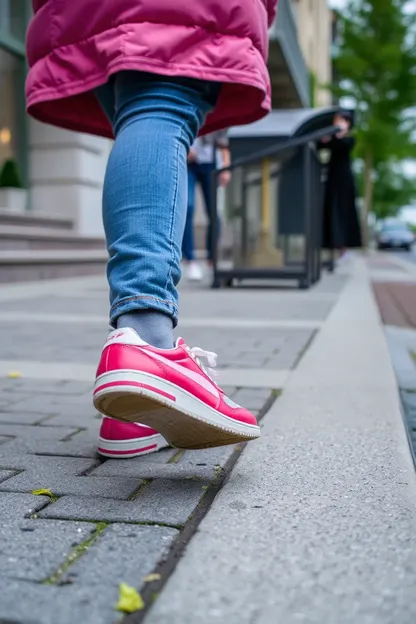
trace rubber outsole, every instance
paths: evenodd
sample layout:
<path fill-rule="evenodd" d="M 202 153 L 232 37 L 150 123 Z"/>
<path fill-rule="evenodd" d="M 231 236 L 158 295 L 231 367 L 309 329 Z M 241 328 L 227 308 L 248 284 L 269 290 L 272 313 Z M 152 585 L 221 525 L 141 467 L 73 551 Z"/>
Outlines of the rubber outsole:
<path fill-rule="evenodd" d="M 97 451 L 102 456 L 115 459 L 125 459 L 142 456 L 154 453 L 169 446 L 162 436 L 158 435 L 157 436 L 153 436 L 148 440 L 144 441 L 143 439 L 117 440 L 109 440 L 99 437 L 98 447 Z"/>
<path fill-rule="evenodd" d="M 260 427 L 238 421 L 232 422 L 232 426 L 228 424 L 229 419 L 201 402 L 187 393 L 196 406 L 200 403 L 205 415 L 191 412 L 183 407 L 177 397 L 175 403 L 166 397 L 172 385 L 166 382 L 167 391 L 157 388 L 153 393 L 149 388 L 149 375 L 144 375 L 143 387 L 123 385 L 122 389 L 118 385 L 111 386 L 111 374 L 104 374 L 96 383 L 96 388 L 94 398 L 94 405 L 99 412 L 123 422 L 136 422 L 147 425 L 160 433 L 171 446 L 184 449 L 201 449 L 234 444 L 259 438 L 260 432 Z M 205 416 L 210 413 L 218 422 L 212 422 Z M 164 381 L 158 379 L 158 384 Z M 103 385 L 105 389 L 100 390 Z"/>

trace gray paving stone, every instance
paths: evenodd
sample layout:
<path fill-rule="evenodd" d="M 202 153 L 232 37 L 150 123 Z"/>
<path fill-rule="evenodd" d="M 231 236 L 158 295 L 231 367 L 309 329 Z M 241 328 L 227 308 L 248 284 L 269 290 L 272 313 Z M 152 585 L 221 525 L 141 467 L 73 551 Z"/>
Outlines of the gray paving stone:
<path fill-rule="evenodd" d="M 50 395 L 62 395 L 70 397 L 73 395 L 77 396 L 86 394 L 92 391 L 93 383 L 72 381 L 68 380 L 49 381 L 25 379 L 8 379 L 0 382 L 0 390 L 2 399 L 7 396 L 7 393 L 13 396 L 18 396 L 24 399 L 27 394 L 31 395 L 35 394 Z"/>
<path fill-rule="evenodd" d="M 95 363 L 99 360 L 100 350 L 109 331 L 105 327 L 90 325 L 87 331 L 80 332 L 80 326 L 76 324 L 46 323 L 37 323 L 37 329 L 35 333 L 31 324 L 25 325 L 14 322 L 3 322 L 0 328 L 0 343 L 2 347 L 2 359 L 35 361 L 39 360 L 53 362 L 86 362 Z M 19 341 L 14 337 L 19 336 Z"/>
<path fill-rule="evenodd" d="M 107 587 L 105 592 L 96 591 L 88 585 L 84 587 L 67 585 L 59 587 L 16 580 L 7 580 L 7 591 L 3 592 L 0 602 L 0 622 L 7 624 L 73 624 L 77 622 L 84 624 L 114 624 L 122 621 L 122 614 L 114 610 L 118 600 L 119 591 L 116 580 L 113 587 Z"/>
<path fill-rule="evenodd" d="M 218 366 L 222 368 L 272 368 L 285 369 L 292 368 L 314 334 L 313 330 L 303 329 L 270 330 L 266 329 L 245 329 L 247 330 L 224 328 L 189 328 L 185 334 L 189 344 L 200 344 L 202 335 L 204 343 L 209 345 L 210 349 L 218 354 Z"/>
<path fill-rule="evenodd" d="M 40 395 L 31 396 L 30 398 L 24 398 L 7 407 L 6 411 L 11 413 L 16 412 L 23 412 L 39 414 L 46 416 L 62 415 L 63 416 L 74 414 L 75 416 L 88 418 L 96 416 L 96 410 L 94 409 L 90 395 L 83 396 L 81 400 L 75 400 L 70 397 L 56 397 L 53 395 Z"/>
<path fill-rule="evenodd" d="M 52 296 L 48 296 L 47 300 L 43 297 L 35 298 L 31 298 L 30 303 L 30 308 L 31 312 L 36 313 L 43 312 L 49 314 L 57 314 L 61 313 L 68 314 L 70 310 L 79 315 L 101 315 L 105 316 L 108 310 L 108 297 L 105 293 L 92 297 L 87 293 L 81 293 L 76 297 Z M 13 302 L 4 302 L 2 305 L 2 311 L 22 311 L 21 303 Z M 105 327 L 105 322 L 103 322 L 102 331 Z"/>
<path fill-rule="evenodd" d="M 0 483 L 12 477 L 16 474 L 14 471 L 4 470 L 0 470 Z"/>
<path fill-rule="evenodd" d="M 224 467 L 227 462 L 233 454 L 236 448 L 236 445 L 226 446 L 192 451 L 188 451 L 179 459 L 178 464 L 191 470 L 198 467 L 209 466 L 213 468 L 220 466 L 220 467 Z"/>
<path fill-rule="evenodd" d="M 93 409 L 88 412 L 80 412 L 74 409 L 68 407 L 67 412 L 52 417 L 42 423 L 43 426 L 64 427 L 76 427 L 79 429 L 89 429 L 98 431 L 101 421 L 101 416 L 96 413 Z"/>
<path fill-rule="evenodd" d="M 206 491 L 206 485 L 199 481 L 193 481 L 155 480 L 146 487 L 136 500 L 130 501 L 119 501 L 103 498 L 83 498 L 72 496 L 64 496 L 39 514 L 44 518 L 54 518 L 122 522 L 150 522 L 161 523 L 175 526 L 182 525 L 191 515 Z"/>
<path fill-rule="evenodd" d="M 2 493 L 0 497 L 0 521 L 5 522 L 9 522 L 13 520 L 25 518 L 36 512 L 49 502 L 49 498 L 44 496 L 36 496 L 31 494 L 11 493 Z"/>
<path fill-rule="evenodd" d="M 169 471 L 169 466 L 176 466 L 167 462 L 178 453 L 177 449 L 164 449 L 164 450 L 142 457 L 138 457 L 125 460 L 109 459 L 97 466 L 97 468 L 90 473 L 93 476 L 113 476 L 140 477 L 145 474 L 149 474 L 149 471 L 165 470 Z M 142 477 L 145 478 L 154 478 L 152 477 Z M 170 474 L 168 471 L 166 474 Z"/>
<path fill-rule="evenodd" d="M 141 484 L 140 479 L 120 477 L 96 477 L 82 476 L 76 477 L 63 475 L 59 477 L 52 473 L 48 475 L 43 474 L 39 476 L 30 471 L 26 471 L 20 474 L 0 483 L 0 491 L 19 492 L 31 492 L 38 489 L 45 488 L 50 489 L 52 493 L 58 496 L 68 495 L 85 496 L 97 496 L 121 500 L 125 500 L 136 491 Z"/>
<path fill-rule="evenodd" d="M 266 356 L 259 356 L 254 362 L 243 359 L 239 357 L 223 359 L 221 362 L 221 368 L 243 369 L 262 368 L 266 366 L 269 360 Z M 275 366 L 275 368 L 284 368 L 281 366 Z"/>
<path fill-rule="evenodd" d="M 9 410 L 4 410 L 0 407 L 0 424 L 8 424 L 31 425 L 36 425 L 48 419 L 47 415 L 43 414 L 27 412 L 13 412 Z"/>
<path fill-rule="evenodd" d="M 87 553 L 72 565 L 63 579 L 79 584 L 103 588 L 114 585 L 115 581 L 122 581 L 134 587 L 141 587 L 144 577 L 154 570 L 158 563 L 164 559 L 173 541 L 180 534 L 176 529 L 157 526 L 138 526 L 121 524 L 108 526 L 97 541 L 89 548 Z"/>
<path fill-rule="evenodd" d="M 0 456 L 0 468 L 7 469 L 26 470 L 31 472 L 38 477 L 43 476 L 48 477 L 53 475 L 66 476 L 76 476 L 80 475 L 97 464 L 96 460 L 85 458 L 58 457 L 29 455 L 14 455 L 16 454 L 5 455 L 3 452 Z"/>
<path fill-rule="evenodd" d="M 318 291 L 314 291 L 313 296 L 307 300 L 305 293 L 276 291 L 275 284 L 272 284 L 273 288 L 269 289 L 233 289 L 229 292 L 223 291 L 217 291 L 214 296 L 209 289 L 194 291 L 187 291 L 181 285 L 181 307 L 182 315 L 188 317 L 224 318 L 229 319 L 284 320 L 288 319 L 295 320 L 324 320 L 333 305 L 334 301 L 325 297 L 319 298 Z M 187 328 L 183 329 L 179 326 L 179 330 L 190 343 L 191 329 Z M 201 341 L 201 334 L 191 343 L 204 347 L 205 342 Z M 333 292 L 322 289 L 321 293 Z"/>
<path fill-rule="evenodd" d="M 263 406 L 270 396 L 270 390 L 262 388 L 239 388 L 233 398 L 234 401 L 239 404 L 250 410 L 260 410 Z"/>
<path fill-rule="evenodd" d="M 74 427 L 30 426 L 28 425 L 10 424 L 0 423 L 0 435 L 7 436 L 19 437 L 23 439 L 27 437 L 31 439 L 60 440 L 78 432 L 78 429 Z"/>
<path fill-rule="evenodd" d="M 98 477 L 106 476 L 133 477 L 145 479 L 174 479 L 178 480 L 191 479 L 197 480 L 210 481 L 215 477 L 216 473 L 215 466 L 209 464 L 199 467 L 199 466 L 175 463 L 160 464 L 144 463 L 139 462 L 133 463 L 134 460 L 109 460 L 103 463 L 90 473 L 91 477 L 97 476 Z"/>
<path fill-rule="evenodd" d="M 233 386 L 226 386 L 222 384 L 221 383 L 221 387 L 222 389 L 228 397 L 233 398 L 235 394 L 237 391 L 237 387 Z"/>
<path fill-rule="evenodd" d="M 4 450 L 8 455 L 13 454 L 24 454 L 28 453 L 54 456 L 90 458 L 98 458 L 97 449 L 97 435 L 95 435 L 93 440 L 78 440 L 72 439 L 65 442 L 58 442 L 49 440 L 24 438 L 24 440 L 20 439 L 14 439 L 8 438 L 7 445 L 4 446 Z"/>
<path fill-rule="evenodd" d="M 84 523 L 47 520 L 29 520 L 13 525 L 3 523 L 0 527 L 0 577 L 7 577 L 17 579 L 36 581 L 41 581 L 52 575 L 64 562 L 74 547 L 89 538 L 95 528 L 94 523 Z"/>
<path fill-rule="evenodd" d="M 158 464 L 152 463 L 152 459 L 158 457 L 160 453 L 150 455 L 144 458 L 135 458 L 128 461 L 111 459 L 103 463 L 90 473 L 91 476 L 117 476 L 134 477 L 146 479 L 202 479 L 210 482 L 217 474 L 218 465 L 223 468 L 234 452 L 236 445 L 193 451 L 187 451 L 178 457 L 177 463 Z"/>
<path fill-rule="evenodd" d="M 0 391 L 0 410 L 5 410 L 11 405 L 18 400 L 20 399 L 16 397 L 15 397 L 11 394 L 1 393 Z"/>
<path fill-rule="evenodd" d="M 153 463 L 163 464 L 168 462 L 175 458 L 178 453 L 178 449 L 174 448 L 166 448 L 154 453 L 138 458 L 133 458 L 127 462 L 129 463 L 140 462 L 144 464 L 148 463 L 155 464 Z"/>
<path fill-rule="evenodd" d="M 100 424 L 100 420 L 95 419 L 92 426 L 82 431 L 74 430 L 70 437 L 64 435 L 64 441 L 53 439 L 57 437 L 63 437 L 59 433 L 64 429 L 61 427 L 54 427 L 54 434 L 51 439 L 50 427 L 45 426 L 37 427 L 36 435 L 26 435 L 13 438 L 9 437 L 4 439 L 7 443 L 4 448 L 4 452 L 8 454 L 15 453 L 19 455 L 29 453 L 44 455 L 66 456 L 73 457 L 86 457 L 97 458 L 97 443 Z"/>

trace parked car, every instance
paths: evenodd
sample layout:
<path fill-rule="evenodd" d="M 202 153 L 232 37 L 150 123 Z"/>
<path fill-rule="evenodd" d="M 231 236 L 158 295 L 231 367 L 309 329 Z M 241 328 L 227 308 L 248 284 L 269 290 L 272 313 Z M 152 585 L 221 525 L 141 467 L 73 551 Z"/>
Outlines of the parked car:
<path fill-rule="evenodd" d="M 415 240 L 414 234 L 406 223 L 398 221 L 388 222 L 383 224 L 377 234 L 377 245 L 378 249 L 403 249 L 407 251 L 410 251 Z"/>

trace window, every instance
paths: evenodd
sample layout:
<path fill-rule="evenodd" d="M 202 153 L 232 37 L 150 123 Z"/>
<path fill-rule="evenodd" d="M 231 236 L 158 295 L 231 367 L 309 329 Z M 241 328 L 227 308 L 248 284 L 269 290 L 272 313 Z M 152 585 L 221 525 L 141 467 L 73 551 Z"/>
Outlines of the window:
<path fill-rule="evenodd" d="M 1 96 L 0 117 L 0 168 L 6 159 L 12 159 L 16 161 L 22 181 L 27 184 L 28 155 L 27 134 L 28 119 L 25 111 L 25 103 L 24 86 L 26 70 L 25 59 L 25 33 L 31 10 L 31 0 L 0 0 L 0 92 Z"/>
<path fill-rule="evenodd" d="M 11 35 L 20 41 L 24 41 L 26 29 L 26 25 L 25 0 L 9 0 L 9 27 Z"/>
<path fill-rule="evenodd" d="M 27 18 L 27 0 L 1 0 L 0 5 L 0 32 L 6 34 L 10 37 L 22 43 L 24 42 Z"/>
<path fill-rule="evenodd" d="M 19 73 L 19 62 L 17 58 L 4 50 L 0 49 L 0 92 L 2 95 L 2 100 L 0 110 L 0 168 L 6 159 L 17 159 L 19 146 L 19 141 L 17 111 L 16 102 L 20 95 L 18 92 L 19 81 L 18 77 Z"/>

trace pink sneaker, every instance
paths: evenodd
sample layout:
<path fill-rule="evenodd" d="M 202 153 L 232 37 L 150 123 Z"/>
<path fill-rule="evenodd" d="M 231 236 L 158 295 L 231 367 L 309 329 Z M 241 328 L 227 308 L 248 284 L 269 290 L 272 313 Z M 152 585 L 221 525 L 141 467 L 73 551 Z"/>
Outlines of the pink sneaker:
<path fill-rule="evenodd" d="M 129 458 L 153 453 L 161 449 L 169 446 L 165 439 L 156 431 L 144 425 L 133 423 L 124 423 L 104 416 L 101 425 L 99 436 L 98 451 L 101 455 L 118 459 Z"/>
<path fill-rule="evenodd" d="M 213 380 L 198 358 L 206 357 L 210 366 L 215 366 L 215 354 L 196 348 L 190 349 L 181 338 L 177 340 L 175 348 L 166 350 L 153 347 L 143 341 L 133 329 L 125 328 L 111 332 L 104 346 L 97 372 L 94 394 L 94 405 L 99 412 L 120 420 L 142 423 L 156 430 L 174 447 L 193 449 L 220 446 L 258 438 L 261 433 L 253 414 L 231 401 Z"/>

